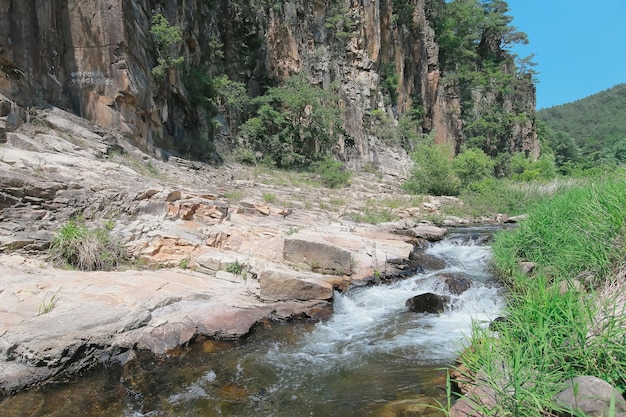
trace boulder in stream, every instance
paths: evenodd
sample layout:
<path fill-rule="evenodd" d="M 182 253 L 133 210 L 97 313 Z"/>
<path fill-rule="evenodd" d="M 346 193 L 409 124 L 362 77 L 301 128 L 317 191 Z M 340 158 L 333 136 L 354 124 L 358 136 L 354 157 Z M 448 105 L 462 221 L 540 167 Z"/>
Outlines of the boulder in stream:
<path fill-rule="evenodd" d="M 459 295 L 466 291 L 470 288 L 472 283 L 472 279 L 468 275 L 461 273 L 440 273 L 435 276 L 446 288 L 451 294 L 455 295 Z"/>
<path fill-rule="evenodd" d="M 424 293 L 413 297 L 406 301 L 406 305 L 409 309 L 411 311 L 418 313 L 427 313 L 440 314 L 444 312 L 446 305 L 450 304 L 451 300 L 449 296 L 430 293 Z"/>

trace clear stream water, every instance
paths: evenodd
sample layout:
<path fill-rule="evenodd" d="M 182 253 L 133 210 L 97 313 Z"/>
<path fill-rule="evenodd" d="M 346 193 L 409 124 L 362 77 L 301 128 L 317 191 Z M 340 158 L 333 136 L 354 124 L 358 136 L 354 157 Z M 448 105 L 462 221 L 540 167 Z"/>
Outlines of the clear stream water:
<path fill-rule="evenodd" d="M 459 296 L 454 296 L 451 308 L 441 315 L 419 314 L 408 312 L 405 301 L 415 295 L 426 292 L 445 293 L 445 289 L 433 273 L 416 274 L 410 278 L 385 285 L 357 288 L 336 296 L 332 319 L 318 323 L 302 322 L 268 325 L 245 340 L 236 342 L 200 341 L 172 358 L 158 359 L 147 356 L 126 366 L 96 369 L 74 380 L 0 399 L 0 416 L 121 416 L 126 417 L 155 416 L 253 416 L 257 417 L 346 416 L 387 416 L 390 405 L 411 401 L 445 400 L 445 368 L 453 362 L 470 332 L 472 320 L 486 325 L 497 316 L 504 304 L 498 287 L 487 272 L 490 247 L 478 245 L 474 238 L 484 230 L 466 229 L 430 247 L 426 253 L 446 260 L 447 267 L 442 272 L 462 272 L 474 278 L 471 288 Z"/>

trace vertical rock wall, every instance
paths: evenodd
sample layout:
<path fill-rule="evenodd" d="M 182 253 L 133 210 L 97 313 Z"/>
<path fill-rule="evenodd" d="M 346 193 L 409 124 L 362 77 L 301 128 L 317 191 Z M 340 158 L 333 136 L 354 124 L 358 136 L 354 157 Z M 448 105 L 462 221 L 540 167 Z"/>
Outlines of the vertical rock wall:
<path fill-rule="evenodd" d="M 182 72 L 192 67 L 210 70 L 214 73 L 226 73 L 247 83 L 249 94 L 261 94 L 265 78 L 280 80 L 294 73 L 305 72 L 311 81 L 327 87 L 334 82 L 339 83 L 345 115 L 346 137 L 339 139 L 337 150 L 354 165 L 373 162 L 386 172 L 403 176 L 409 167 L 405 150 L 389 145 L 384 138 L 367 133 L 368 115 L 377 109 L 394 119 L 416 106 L 423 108 L 423 132 L 435 132 L 436 141 L 457 149 L 463 138 L 458 86 L 442 85 L 435 34 L 426 14 L 424 0 L 414 0 L 413 27 L 396 24 L 391 0 L 287 0 L 270 4 L 262 0 L 243 1 L 227 0 L 174 0 L 166 2 L 155 0 L 5 0 L 0 3 L 0 76 L 0 92 L 25 105 L 40 105 L 46 102 L 72 111 L 95 122 L 122 130 L 138 146 L 150 152 L 155 146 L 170 149 L 182 138 L 198 134 L 210 121 L 191 103 L 182 81 Z M 154 10 L 161 12 L 172 23 L 183 28 L 184 39 L 177 52 L 185 58 L 185 67 L 170 71 L 164 82 L 155 83 L 150 71 L 156 63 L 156 50 L 150 35 L 150 19 Z M 382 89 L 382 66 L 389 63 L 398 77 L 397 101 L 391 104 Z M 532 120 L 529 125 L 520 126 L 511 142 L 511 149 L 536 149 Z M 328 24 L 331 13 L 344 12 L 351 23 L 350 32 L 339 34 Z M 236 127 L 238 121 L 223 115 L 229 127 Z"/>

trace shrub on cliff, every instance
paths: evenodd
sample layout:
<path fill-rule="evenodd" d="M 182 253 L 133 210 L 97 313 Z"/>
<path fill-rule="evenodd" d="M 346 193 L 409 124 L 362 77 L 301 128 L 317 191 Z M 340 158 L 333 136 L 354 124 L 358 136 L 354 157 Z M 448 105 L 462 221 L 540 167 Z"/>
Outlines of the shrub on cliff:
<path fill-rule="evenodd" d="M 126 256 L 125 248 L 110 236 L 110 231 L 108 227 L 91 229 L 86 226 L 81 219 L 73 219 L 61 228 L 53 240 L 50 248 L 51 258 L 53 262 L 59 265 L 86 271 L 103 270 L 111 270 L 120 264 Z"/>
<path fill-rule="evenodd" d="M 154 13 L 152 17 L 150 32 L 156 44 L 157 54 L 157 65 L 152 70 L 152 74 L 157 81 L 164 81 L 167 70 L 182 64 L 184 61 L 184 56 L 178 56 L 175 51 L 177 46 L 182 40 L 182 27 L 171 25 L 165 17 L 160 13 Z"/>
<path fill-rule="evenodd" d="M 266 94 L 255 99 L 252 104 L 256 106 L 255 116 L 249 119 L 241 126 L 240 133 L 242 139 L 248 147 L 261 154 L 264 161 L 281 168 L 297 168 L 308 167 L 325 156 L 337 141 L 338 137 L 343 131 L 342 111 L 337 104 L 339 97 L 334 91 L 311 85 L 304 74 L 298 74 L 287 79 L 283 85 L 269 89 Z"/>

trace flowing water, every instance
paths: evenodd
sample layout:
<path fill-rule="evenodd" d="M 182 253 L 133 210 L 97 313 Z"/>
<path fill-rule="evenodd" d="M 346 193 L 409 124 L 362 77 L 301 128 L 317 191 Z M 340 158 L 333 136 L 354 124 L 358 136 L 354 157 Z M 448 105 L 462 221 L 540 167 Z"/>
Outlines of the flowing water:
<path fill-rule="evenodd" d="M 430 247 L 426 253 L 446 260 L 447 267 L 442 272 L 461 272 L 473 278 L 472 287 L 458 296 L 452 295 L 452 305 L 441 315 L 408 312 L 405 301 L 415 295 L 427 292 L 446 294 L 445 288 L 433 273 L 422 273 L 392 284 L 357 288 L 335 296 L 334 314 L 328 321 L 317 323 L 302 322 L 268 325 L 245 340 L 236 342 L 200 341 L 173 358 L 161 359 L 148 356 L 132 362 L 124 368 L 116 367 L 95 370 L 77 380 L 6 397 L 0 401 L 0 416 L 253 416 L 257 417 L 344 416 L 395 416 L 397 411 L 407 404 L 445 402 L 445 367 L 453 363 L 471 330 L 472 320 L 486 325 L 497 316 L 504 305 L 499 289 L 486 270 L 490 255 L 490 247 L 478 245 L 475 238 L 481 230 L 469 229 Z"/>

